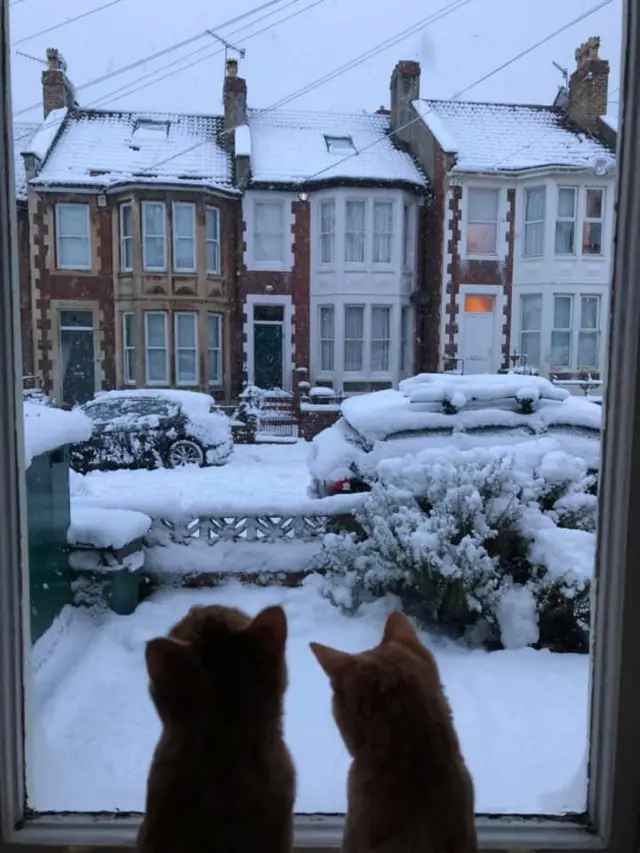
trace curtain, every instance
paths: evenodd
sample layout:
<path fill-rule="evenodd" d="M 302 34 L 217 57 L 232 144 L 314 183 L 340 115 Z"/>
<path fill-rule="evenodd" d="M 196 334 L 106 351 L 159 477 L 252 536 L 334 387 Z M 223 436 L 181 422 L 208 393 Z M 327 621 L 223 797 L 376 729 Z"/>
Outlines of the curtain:
<path fill-rule="evenodd" d="M 360 306 L 347 306 L 345 310 L 345 334 L 344 369 L 347 371 L 361 371 L 363 367 L 364 308 Z"/>
<path fill-rule="evenodd" d="M 345 262 L 350 263 L 364 263 L 365 227 L 365 202 L 347 201 L 346 206 L 345 254 Z"/>
<path fill-rule="evenodd" d="M 384 202 L 374 203 L 374 218 L 373 227 L 374 231 L 373 252 L 373 263 L 390 263 L 392 258 L 393 207 L 392 203 Z"/>

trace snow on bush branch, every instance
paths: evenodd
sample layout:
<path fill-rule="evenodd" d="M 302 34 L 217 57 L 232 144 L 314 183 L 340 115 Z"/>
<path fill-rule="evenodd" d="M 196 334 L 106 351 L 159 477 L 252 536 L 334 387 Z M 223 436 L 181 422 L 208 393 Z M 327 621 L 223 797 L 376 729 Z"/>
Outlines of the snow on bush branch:
<path fill-rule="evenodd" d="M 492 648 L 537 645 L 564 651 L 588 651 L 589 593 L 593 562 L 597 482 L 582 460 L 557 449 L 554 440 L 544 439 L 509 448 L 433 451 L 381 463 L 379 481 L 356 514 L 356 530 L 326 535 L 317 566 L 326 576 L 326 592 L 336 605 L 354 611 L 363 600 L 390 592 L 401 596 L 406 609 L 426 626 L 438 628 L 472 644 Z"/>

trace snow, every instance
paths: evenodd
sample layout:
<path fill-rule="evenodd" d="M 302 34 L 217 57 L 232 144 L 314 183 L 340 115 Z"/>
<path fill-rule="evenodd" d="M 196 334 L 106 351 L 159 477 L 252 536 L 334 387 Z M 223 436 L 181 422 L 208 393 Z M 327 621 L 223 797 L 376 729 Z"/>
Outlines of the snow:
<path fill-rule="evenodd" d="M 14 171 L 16 194 L 18 200 L 26 200 L 26 176 L 24 160 L 21 153 L 22 150 L 29 145 L 29 142 L 40 126 L 35 123 L 29 123 L 13 121 Z"/>
<path fill-rule="evenodd" d="M 412 101 L 412 106 L 416 112 L 428 126 L 432 134 L 442 149 L 445 153 L 456 154 L 458 151 L 458 144 L 451 133 L 447 128 L 444 122 L 436 113 L 426 101 L 419 99 Z"/>
<path fill-rule="evenodd" d="M 559 528 L 550 525 L 535 532 L 532 548 L 532 558 L 541 564 L 546 566 L 551 577 L 556 580 L 564 579 L 581 584 L 591 579 L 595 558 L 595 534 L 581 530 Z"/>
<path fill-rule="evenodd" d="M 334 389 L 323 386 L 315 386 L 309 389 L 309 397 L 320 397 L 333 398 L 338 395 Z"/>
<path fill-rule="evenodd" d="M 603 122 L 611 129 L 617 133 L 619 129 L 619 117 L 616 115 L 607 114 L 607 115 L 601 117 Z"/>
<path fill-rule="evenodd" d="M 251 145 L 251 133 L 248 124 L 242 124 L 235 128 L 234 132 L 235 146 L 235 152 L 236 156 L 251 157 L 252 148 Z"/>
<path fill-rule="evenodd" d="M 477 103 L 457 101 L 424 100 L 417 111 L 437 139 L 444 135 L 444 148 L 456 152 L 455 172 L 500 171 L 504 172 L 546 167 L 569 167 L 593 170 L 594 160 L 604 157 L 611 160 L 613 153 L 605 145 L 592 137 L 569 129 L 560 113 L 550 107 L 526 106 L 496 103 Z"/>
<path fill-rule="evenodd" d="M 306 493 L 309 476 L 307 469 L 308 444 L 302 440 L 294 444 L 280 445 L 237 445 L 226 466 L 193 470 L 187 468 L 144 470 L 95 471 L 72 479 L 72 496 L 82 496 L 85 506 L 99 506 L 136 510 L 156 519 L 181 520 L 187 517 L 245 514 L 277 516 L 282 515 L 329 515 L 347 511 L 361 496 L 344 495 L 320 500 L 310 500 Z"/>
<path fill-rule="evenodd" d="M 89 546 L 94 548 L 119 550 L 134 541 L 146 535 L 151 525 L 151 519 L 142 513 L 120 509 L 108 509 L 83 504 L 82 499 L 75 498 L 71 503 L 71 522 L 67 532 L 67 541 L 73 546 Z"/>
<path fill-rule="evenodd" d="M 107 400 L 132 399 L 148 397 L 154 398 L 161 397 L 181 407 L 189 417 L 196 418 L 206 416 L 211 412 L 211 408 L 215 401 L 210 395 L 200 392 L 169 389 L 136 389 L 134 390 L 100 391 L 95 396 L 95 400 Z"/>
<path fill-rule="evenodd" d="M 31 465 L 33 458 L 61 447 L 78 442 L 86 441 L 92 435 L 92 423 L 85 415 L 78 411 L 67 411 L 39 404 L 25 402 L 23 407 L 24 419 L 25 464 L 27 468 Z"/>
<path fill-rule="evenodd" d="M 143 183 L 167 182 L 212 187 L 233 193 L 231 158 L 216 141 L 216 135 L 222 128 L 222 119 L 215 116 L 110 112 L 97 110 L 81 110 L 69 114 L 49 155 L 33 185 L 78 184 L 100 187 L 111 187 L 128 182 Z M 134 133 L 139 121 L 168 122 L 168 132 L 156 132 L 151 139 Z M 51 132 L 59 129 L 59 120 L 57 125 L 50 124 Z"/>
<path fill-rule="evenodd" d="M 538 376 L 514 374 L 475 374 L 463 375 L 429 374 L 423 373 L 401 381 L 398 385 L 400 392 L 408 396 L 411 402 L 440 402 L 451 399 L 452 394 L 458 392 L 463 394 L 465 400 L 488 401 L 512 398 L 536 400 L 542 398 L 561 401 L 568 397 L 568 392 L 558 387 L 546 379 Z"/>
<path fill-rule="evenodd" d="M 343 416 L 354 429 L 371 441 L 383 439 L 394 433 L 421 430 L 455 430 L 460 431 L 492 427 L 518 428 L 523 427 L 538 431 L 561 425 L 570 425 L 599 431 L 602 421 L 602 408 L 589 401 L 569 396 L 567 391 L 556 389 L 559 394 L 567 395 L 565 400 L 541 400 L 531 414 L 524 414 L 513 410 L 513 404 L 500 408 L 501 399 L 495 395 L 488 396 L 484 401 L 493 403 L 484 407 L 472 408 L 465 406 L 455 414 L 444 414 L 439 403 L 421 401 L 421 397 L 432 396 L 429 388 L 414 390 L 417 386 L 411 386 L 411 393 L 409 397 L 401 391 L 390 389 L 352 397 L 343 401 L 341 408 Z M 538 377 L 515 377 L 521 387 L 537 387 L 524 381 Z M 433 395 L 441 399 L 446 390 L 437 389 Z M 452 382 L 459 377 L 447 377 L 447 381 Z M 467 397 L 462 385 L 459 390 Z M 452 384 L 450 388 L 458 389 Z"/>
<path fill-rule="evenodd" d="M 252 148 L 252 181 L 257 182 L 274 182 L 289 183 L 311 179 L 322 181 L 332 178 L 370 179 L 379 182 L 404 182 L 423 188 L 426 182 L 411 157 L 394 146 L 393 141 L 387 138 L 389 127 L 389 116 L 366 114 L 309 113 L 284 110 L 265 111 L 249 110 Z M 351 137 L 355 148 L 331 154 L 324 136 Z M 358 156 L 347 156 L 356 150 Z"/>
<path fill-rule="evenodd" d="M 41 163 L 44 162 L 65 119 L 68 113 L 68 108 L 64 108 L 52 110 L 39 127 L 29 143 L 22 146 L 22 153 L 27 153 L 35 155 Z"/>
<path fill-rule="evenodd" d="M 330 683 L 308 649 L 311 640 L 356 653 L 379 643 L 387 613 L 398 605 L 392 597 L 363 605 L 358 617 L 348 617 L 318 594 L 316 578 L 310 578 L 301 588 L 245 587 L 235 582 L 210 590 L 166 590 L 156 592 L 129 617 L 65 610 L 32 651 L 32 711 L 28 736 L 27 787 L 30 807 L 37 811 L 142 811 L 148 765 L 161 728 L 150 700 L 144 662 L 145 642 L 164 633 L 194 605 L 221 604 L 240 607 L 253 615 L 270 604 L 283 604 L 290 624 L 287 651 L 290 684 L 286 697 L 285 736 L 293 754 L 298 776 L 297 813 L 344 813 L 348 757 L 332 717 Z M 585 808 L 589 657 L 521 649 L 490 653 L 471 651 L 423 633 L 421 637 L 435 653 L 453 710 L 462 748 L 475 782 L 477 812 L 498 814 L 582 812 Z"/>
<path fill-rule="evenodd" d="M 535 599 L 531 590 L 521 585 L 515 584 L 502 595 L 498 608 L 498 616 L 501 640 L 505 649 L 514 649 L 525 648 L 536 643 L 539 637 L 537 612 Z"/>

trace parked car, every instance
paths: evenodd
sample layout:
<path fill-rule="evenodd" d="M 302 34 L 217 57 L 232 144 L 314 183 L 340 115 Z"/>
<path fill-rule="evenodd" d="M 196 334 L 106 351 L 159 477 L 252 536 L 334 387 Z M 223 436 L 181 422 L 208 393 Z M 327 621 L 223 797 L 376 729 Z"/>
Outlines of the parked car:
<path fill-rule="evenodd" d="M 402 381 L 398 388 L 349 397 L 341 404 L 341 415 L 335 424 L 316 435 L 311 444 L 308 464 L 311 477 L 310 496 L 318 498 L 336 494 L 368 491 L 375 480 L 378 463 L 383 459 L 453 446 L 464 450 L 478 446 L 514 444 L 537 437 L 548 436 L 557 439 L 560 447 L 585 459 L 590 470 L 597 471 L 599 466 L 602 407 L 584 398 L 572 396 L 565 390 L 540 377 L 515 374 L 485 375 L 422 374 Z"/>
<path fill-rule="evenodd" d="M 230 418 L 218 409 L 210 395 L 189 391 L 139 389 L 138 390 L 99 392 L 92 400 L 78 407 L 93 423 L 93 434 L 88 441 L 70 447 L 70 466 L 82 474 L 92 470 L 105 470 L 168 467 L 175 468 L 191 464 L 199 467 L 225 464 L 233 449 Z"/>

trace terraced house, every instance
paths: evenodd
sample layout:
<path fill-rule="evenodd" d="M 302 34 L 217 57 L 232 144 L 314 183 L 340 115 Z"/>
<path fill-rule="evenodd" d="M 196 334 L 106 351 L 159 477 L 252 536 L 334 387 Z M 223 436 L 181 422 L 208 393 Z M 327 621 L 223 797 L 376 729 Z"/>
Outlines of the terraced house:
<path fill-rule="evenodd" d="M 418 295 L 418 335 L 426 344 L 425 360 L 432 371 L 448 366 L 469 372 L 491 372 L 516 364 L 527 364 L 544 374 L 570 380 L 589 371 L 596 377 L 603 369 L 613 246 L 615 158 L 615 124 L 607 116 L 609 63 L 599 57 L 599 39 L 591 38 L 576 50 L 576 67 L 551 106 L 428 100 L 420 97 L 420 66 L 414 62 L 399 62 L 391 82 L 392 130 L 410 147 L 428 177 L 432 193 L 428 210 L 425 238 L 426 279 Z"/>

